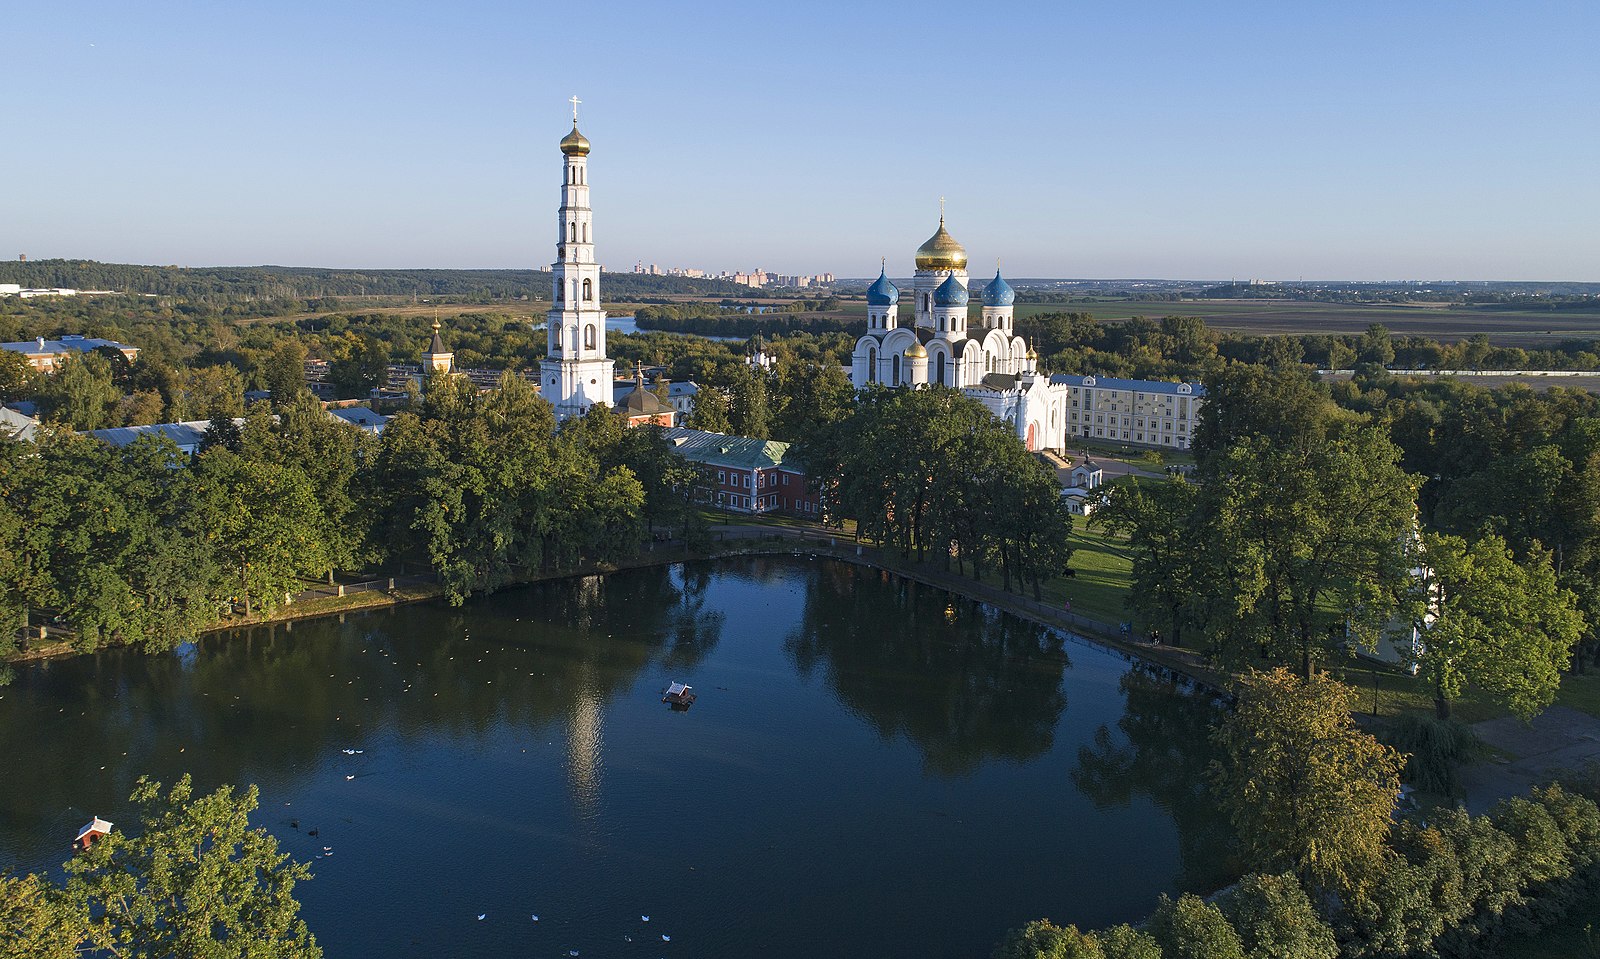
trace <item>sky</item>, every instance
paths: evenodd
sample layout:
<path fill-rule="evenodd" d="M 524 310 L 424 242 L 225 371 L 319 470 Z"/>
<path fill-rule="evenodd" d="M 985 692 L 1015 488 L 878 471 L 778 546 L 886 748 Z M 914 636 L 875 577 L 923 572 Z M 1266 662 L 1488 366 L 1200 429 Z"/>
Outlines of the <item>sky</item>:
<path fill-rule="evenodd" d="M 562 155 L 574 94 L 588 139 L 597 257 L 613 272 L 636 264 L 837 275 L 910 275 L 914 250 L 935 229 L 943 195 L 949 228 L 982 276 L 999 260 L 1010 277 L 1600 280 L 1600 2 L 1434 0 L 937 2 L 702 3 L 303 0 L 113 3 L 11 0 L 3 15 L 0 255 L 185 265 L 542 268 L 553 258 Z"/>

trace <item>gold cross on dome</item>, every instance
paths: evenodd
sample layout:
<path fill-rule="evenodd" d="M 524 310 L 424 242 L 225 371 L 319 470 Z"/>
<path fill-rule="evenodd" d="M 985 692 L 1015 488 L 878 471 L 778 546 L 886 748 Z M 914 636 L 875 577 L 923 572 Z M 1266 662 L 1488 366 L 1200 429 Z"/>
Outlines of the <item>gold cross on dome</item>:
<path fill-rule="evenodd" d="M 940 211 L 941 223 L 945 216 L 945 197 L 941 195 L 939 199 L 940 205 Z"/>
<path fill-rule="evenodd" d="M 573 118 L 575 124 L 578 119 L 578 106 L 582 101 L 575 95 L 568 100 L 573 106 Z"/>

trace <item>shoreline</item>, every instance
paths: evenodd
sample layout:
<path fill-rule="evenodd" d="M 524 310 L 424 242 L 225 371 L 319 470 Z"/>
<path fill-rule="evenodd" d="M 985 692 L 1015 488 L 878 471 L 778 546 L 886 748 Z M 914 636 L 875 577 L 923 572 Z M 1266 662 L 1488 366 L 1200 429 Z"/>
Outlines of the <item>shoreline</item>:
<path fill-rule="evenodd" d="M 713 549 L 696 554 L 681 548 L 650 549 L 621 563 L 599 563 L 572 570 L 533 576 L 505 584 L 493 592 L 548 581 L 737 556 L 814 556 L 843 561 L 896 576 L 999 609 L 1117 653 L 1130 661 L 1157 667 L 1216 695 L 1227 696 L 1227 678 L 1211 669 L 1192 651 L 1125 641 L 1116 635 L 1111 625 L 1058 610 L 1018 593 L 1008 593 L 961 576 L 898 561 L 884 550 L 820 528 L 730 524 L 713 532 L 721 537 Z M 443 594 L 437 585 L 419 584 L 332 597 L 320 597 L 280 606 L 269 615 L 241 616 L 200 631 L 200 637 L 254 627 L 327 617 L 436 600 Z M 68 640 L 35 647 L 0 661 L 2 666 L 18 666 L 81 655 Z"/>

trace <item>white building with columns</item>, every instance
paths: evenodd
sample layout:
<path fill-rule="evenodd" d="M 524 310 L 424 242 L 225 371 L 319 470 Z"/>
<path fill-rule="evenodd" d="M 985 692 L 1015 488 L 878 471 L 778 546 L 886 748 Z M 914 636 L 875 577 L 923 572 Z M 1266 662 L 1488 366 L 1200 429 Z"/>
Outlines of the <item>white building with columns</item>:
<path fill-rule="evenodd" d="M 600 266 L 595 259 L 587 166 L 590 144 L 577 128 L 577 101 L 574 97 L 573 130 L 559 142 L 564 157 L 561 202 L 558 217 L 556 258 L 552 265 L 552 306 L 547 317 L 547 358 L 541 363 L 540 387 L 543 397 L 553 405 L 558 421 L 583 414 L 596 403 L 612 403 L 614 362 L 607 357 L 605 315 L 600 306 Z"/>
<path fill-rule="evenodd" d="M 851 381 L 859 389 L 877 382 L 894 388 L 939 385 L 962 390 L 1012 425 L 1029 450 L 1066 450 L 1075 436 L 1186 448 L 1204 391 L 1199 385 L 1117 380 L 1115 391 L 1097 389 L 1094 377 L 1046 377 L 1037 370 L 1038 355 L 1014 330 L 1015 291 L 999 272 L 982 288 L 978 326 L 971 326 L 967 251 L 948 233 L 942 214 L 937 230 L 916 252 L 911 322 L 900 317 L 900 291 L 883 270 L 867 292 L 868 327 L 852 352 Z M 1121 405 L 1128 405 L 1129 428 L 1111 432 L 1104 419 L 1113 405 L 1121 419 Z M 1085 416 L 1098 402 L 1108 408 L 1097 424 Z M 1151 428 L 1143 426 L 1154 415 Z"/>

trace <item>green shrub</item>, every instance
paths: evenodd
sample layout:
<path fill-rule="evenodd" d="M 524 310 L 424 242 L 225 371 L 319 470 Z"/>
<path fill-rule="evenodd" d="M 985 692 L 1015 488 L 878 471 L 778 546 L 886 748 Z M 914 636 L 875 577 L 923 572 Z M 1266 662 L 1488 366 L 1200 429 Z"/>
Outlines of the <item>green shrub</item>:
<path fill-rule="evenodd" d="M 1124 924 L 1107 929 L 1095 934 L 1107 959 L 1163 959 L 1160 946 L 1150 934 Z"/>
<path fill-rule="evenodd" d="M 1338 959 L 1339 951 L 1332 929 L 1317 915 L 1309 898 L 1297 878 L 1291 872 L 1278 875 L 1249 875 L 1219 902 L 1220 909 L 1236 931 L 1248 955 L 1266 959 Z"/>
<path fill-rule="evenodd" d="M 1095 937 L 1081 933 L 1075 926 L 1057 927 L 1046 919 L 1031 922 L 1009 934 L 1007 938 L 994 952 L 993 959 L 1105 959 L 1105 955 Z"/>
<path fill-rule="evenodd" d="M 1379 738 L 1407 757 L 1403 776 L 1404 781 L 1423 791 L 1444 795 L 1456 795 L 1459 789 L 1458 768 L 1479 758 L 1486 752 L 1483 742 L 1468 726 L 1456 720 L 1441 720 L 1421 713 L 1407 713 L 1399 716 Z"/>
<path fill-rule="evenodd" d="M 1244 949 L 1239 936 L 1220 909 L 1192 894 L 1185 894 L 1175 901 L 1164 895 L 1148 926 L 1165 959 L 1245 959 Z"/>

